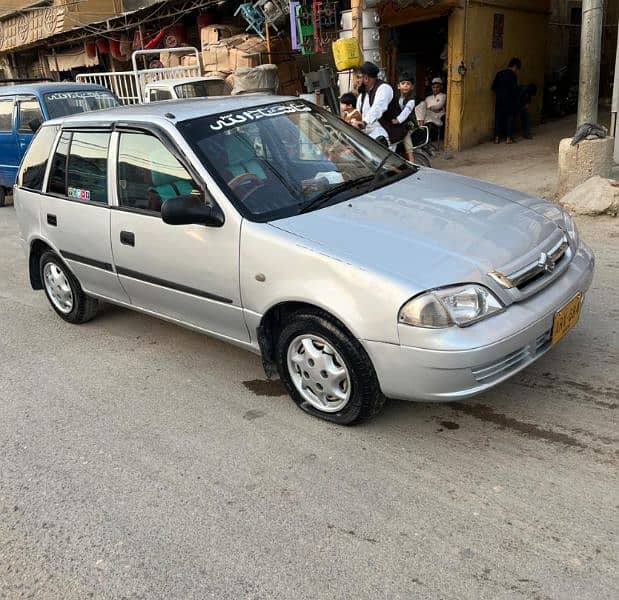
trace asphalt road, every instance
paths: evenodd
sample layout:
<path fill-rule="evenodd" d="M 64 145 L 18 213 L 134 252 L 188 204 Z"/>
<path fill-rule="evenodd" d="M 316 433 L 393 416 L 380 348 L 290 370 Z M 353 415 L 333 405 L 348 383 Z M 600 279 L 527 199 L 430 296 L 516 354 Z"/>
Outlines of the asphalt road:
<path fill-rule="evenodd" d="M 619 222 L 610 218 L 580 220 L 581 232 L 596 250 L 598 270 L 579 325 L 561 344 L 513 380 L 471 401 L 446 406 L 389 401 L 383 414 L 371 423 L 351 428 L 333 426 L 305 415 L 284 395 L 279 384 L 265 382 L 258 358 L 225 344 L 130 311 L 111 307 L 93 322 L 79 327 L 64 323 L 50 309 L 43 294 L 29 289 L 25 261 L 17 242 L 15 213 L 11 206 L 0 210 L 0 598 L 296 599 L 527 598 L 611 599 L 617 597 L 617 448 L 619 277 Z"/>

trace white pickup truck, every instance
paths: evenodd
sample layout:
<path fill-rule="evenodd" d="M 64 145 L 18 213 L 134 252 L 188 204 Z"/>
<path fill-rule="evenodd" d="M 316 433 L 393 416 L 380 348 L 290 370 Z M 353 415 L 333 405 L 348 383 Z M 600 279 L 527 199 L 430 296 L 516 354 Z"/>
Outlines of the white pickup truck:
<path fill-rule="evenodd" d="M 164 79 L 150 83 L 145 86 L 144 101 L 146 103 L 172 99 L 182 99 L 225 95 L 225 79 L 218 77 L 186 77 L 177 79 Z"/>

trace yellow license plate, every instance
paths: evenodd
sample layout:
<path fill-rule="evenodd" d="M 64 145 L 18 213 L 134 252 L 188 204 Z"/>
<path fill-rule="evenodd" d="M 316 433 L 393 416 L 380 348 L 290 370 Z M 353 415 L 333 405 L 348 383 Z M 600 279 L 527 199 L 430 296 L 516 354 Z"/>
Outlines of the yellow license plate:
<path fill-rule="evenodd" d="M 554 344 L 564 337 L 567 332 L 577 324 L 580 314 L 582 302 L 582 294 L 578 293 L 565 305 L 555 313 L 553 324 L 551 343 Z"/>

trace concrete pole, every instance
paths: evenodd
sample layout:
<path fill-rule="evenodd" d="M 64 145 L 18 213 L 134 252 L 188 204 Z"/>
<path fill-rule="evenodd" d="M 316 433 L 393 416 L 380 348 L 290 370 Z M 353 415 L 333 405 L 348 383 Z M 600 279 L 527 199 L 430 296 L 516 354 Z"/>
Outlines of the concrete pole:
<path fill-rule="evenodd" d="M 353 37 L 356 37 L 359 43 L 360 49 L 363 51 L 363 0 L 351 0 L 352 33 Z"/>
<path fill-rule="evenodd" d="M 614 76 L 613 93 L 611 113 L 611 125 L 610 134 L 615 137 L 614 146 L 614 162 L 619 164 L 619 36 L 618 38 Z"/>
<path fill-rule="evenodd" d="M 584 123 L 596 123 L 598 115 L 598 105 L 603 15 L 603 0 L 582 0 L 582 21 L 580 55 L 579 93 L 577 122 L 578 127 Z"/>

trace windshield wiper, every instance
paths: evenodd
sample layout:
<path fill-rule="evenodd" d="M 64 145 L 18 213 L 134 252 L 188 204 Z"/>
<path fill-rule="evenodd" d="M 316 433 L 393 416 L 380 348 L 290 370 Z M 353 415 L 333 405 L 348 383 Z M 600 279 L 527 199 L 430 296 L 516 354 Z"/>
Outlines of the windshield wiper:
<path fill-rule="evenodd" d="M 330 187 L 326 190 L 315 197 L 300 208 L 298 214 L 303 214 L 316 208 L 339 193 L 356 188 L 358 186 L 368 182 L 373 182 L 375 175 L 369 175 L 352 180 L 341 182 Z"/>

